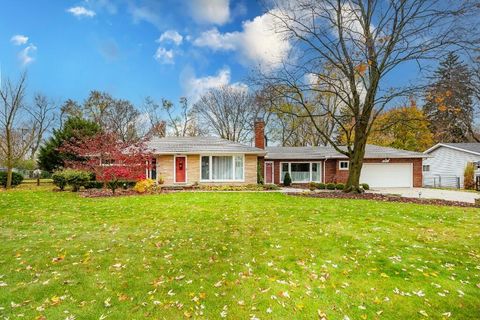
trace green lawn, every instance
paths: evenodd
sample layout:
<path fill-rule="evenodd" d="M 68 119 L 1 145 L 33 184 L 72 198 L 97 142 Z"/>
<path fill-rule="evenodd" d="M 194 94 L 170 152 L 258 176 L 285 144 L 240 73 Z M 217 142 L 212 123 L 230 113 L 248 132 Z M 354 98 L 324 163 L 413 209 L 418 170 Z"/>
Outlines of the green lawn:
<path fill-rule="evenodd" d="M 319 319 L 324 313 L 328 319 L 438 319 L 450 317 L 454 319 L 478 318 L 480 314 L 480 210 L 368 201 L 302 198 L 273 193 L 178 193 L 161 195 L 99 199 L 84 199 L 70 192 L 51 192 L 49 187 L 0 192 L 0 317 L 32 319 L 179 319 L 183 318 L 272 319 Z"/>

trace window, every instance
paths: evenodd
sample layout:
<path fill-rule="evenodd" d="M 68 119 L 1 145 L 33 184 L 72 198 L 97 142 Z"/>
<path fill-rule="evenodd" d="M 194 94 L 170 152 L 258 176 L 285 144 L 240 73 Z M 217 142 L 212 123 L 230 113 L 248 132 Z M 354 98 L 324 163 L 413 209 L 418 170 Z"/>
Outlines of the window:
<path fill-rule="evenodd" d="M 423 172 L 429 172 L 430 170 L 430 165 L 424 165 L 422 166 Z"/>
<path fill-rule="evenodd" d="M 339 169 L 342 170 L 348 170 L 349 168 L 349 161 L 339 161 Z"/>
<path fill-rule="evenodd" d="M 202 156 L 201 159 L 201 180 L 209 180 L 210 178 L 210 167 L 209 169 L 210 163 L 210 157 L 208 156 Z"/>
<path fill-rule="evenodd" d="M 239 156 L 201 156 L 201 181 L 240 181 L 244 180 L 244 159 L 243 154 Z"/>
<path fill-rule="evenodd" d="M 281 172 L 280 174 L 282 183 L 286 173 L 289 172 L 292 180 L 292 182 L 303 183 L 315 181 L 316 182 L 321 182 L 321 163 L 317 162 L 282 162 L 281 165 Z"/>

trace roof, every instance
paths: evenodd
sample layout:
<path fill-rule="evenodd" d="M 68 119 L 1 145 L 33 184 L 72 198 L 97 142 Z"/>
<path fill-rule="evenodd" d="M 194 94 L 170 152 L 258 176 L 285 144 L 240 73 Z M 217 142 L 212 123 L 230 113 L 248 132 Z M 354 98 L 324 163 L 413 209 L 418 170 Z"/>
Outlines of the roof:
<path fill-rule="evenodd" d="M 209 153 L 214 154 L 231 153 L 252 154 L 265 155 L 265 150 L 220 138 L 216 137 L 165 137 L 163 138 L 155 137 L 147 142 L 147 146 L 153 153 L 162 154 L 192 154 Z"/>
<path fill-rule="evenodd" d="M 424 152 L 425 153 L 427 154 L 431 152 L 440 147 L 445 147 L 460 151 L 461 151 L 477 155 L 480 155 L 480 143 L 438 143 Z"/>
<path fill-rule="evenodd" d="M 305 160 L 314 159 L 341 158 L 348 158 L 330 146 L 319 146 L 317 147 L 266 147 L 267 154 L 264 158 L 269 159 L 290 160 L 297 159 L 307 159 Z M 422 158 L 429 157 L 422 153 L 398 149 L 373 145 L 366 145 L 365 159 L 402 158 Z"/>
<path fill-rule="evenodd" d="M 157 154 L 229 154 L 233 153 L 265 155 L 265 159 L 277 159 L 281 160 L 294 159 L 298 160 L 303 159 L 308 160 L 312 159 L 347 158 L 346 156 L 340 153 L 330 146 L 304 147 L 268 147 L 264 150 L 239 143 L 216 137 L 163 137 L 165 138 L 153 137 L 147 144 L 148 149 Z M 367 145 L 366 148 L 365 158 L 424 158 L 429 156 L 422 153 L 372 145 Z"/>

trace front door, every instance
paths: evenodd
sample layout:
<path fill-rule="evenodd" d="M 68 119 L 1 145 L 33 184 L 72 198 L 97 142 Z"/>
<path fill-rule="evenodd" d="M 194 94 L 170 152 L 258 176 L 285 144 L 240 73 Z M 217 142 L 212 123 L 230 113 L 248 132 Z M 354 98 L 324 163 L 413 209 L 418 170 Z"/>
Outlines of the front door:
<path fill-rule="evenodd" d="M 269 184 L 274 183 L 273 180 L 273 172 L 274 174 L 273 166 L 273 162 L 269 161 L 268 161 L 266 162 L 265 163 L 265 183 Z"/>
<path fill-rule="evenodd" d="M 182 156 L 179 156 L 175 157 L 175 182 L 178 183 L 185 183 L 186 181 L 186 157 Z"/>

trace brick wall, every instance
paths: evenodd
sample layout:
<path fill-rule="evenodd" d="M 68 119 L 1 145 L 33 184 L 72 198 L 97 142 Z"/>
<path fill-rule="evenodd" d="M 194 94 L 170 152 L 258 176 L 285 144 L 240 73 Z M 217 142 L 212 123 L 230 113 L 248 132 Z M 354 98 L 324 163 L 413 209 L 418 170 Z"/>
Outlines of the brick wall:
<path fill-rule="evenodd" d="M 322 180 L 325 176 L 325 183 L 333 182 L 334 183 L 345 183 L 347 180 L 349 172 L 348 170 L 340 170 L 338 162 L 342 159 L 326 159 L 324 165 L 322 164 L 322 171 L 324 166 L 325 172 L 324 175 L 322 173 Z M 422 158 L 410 158 L 406 159 L 390 159 L 390 163 L 413 163 L 413 187 L 422 187 L 423 181 L 422 162 Z M 281 162 L 320 162 L 314 160 L 297 159 L 293 160 L 265 160 L 274 162 L 274 180 L 275 184 L 280 184 L 280 168 Z M 381 163 L 383 159 L 365 159 L 363 163 Z"/>
<path fill-rule="evenodd" d="M 342 160 L 334 159 L 328 159 L 325 163 L 325 173 L 326 171 L 325 179 L 326 183 L 330 182 L 337 183 L 344 183 L 347 181 L 349 170 L 340 170 L 338 162 Z M 407 158 L 403 159 L 399 158 L 391 158 L 389 163 L 413 163 L 413 187 L 422 187 L 423 183 L 422 160 L 421 158 Z M 382 159 L 365 159 L 363 163 L 382 163 Z"/>

